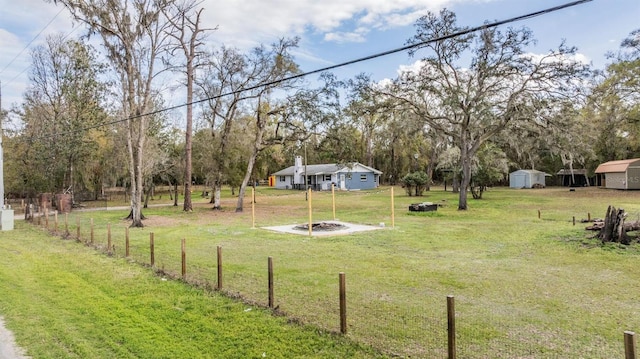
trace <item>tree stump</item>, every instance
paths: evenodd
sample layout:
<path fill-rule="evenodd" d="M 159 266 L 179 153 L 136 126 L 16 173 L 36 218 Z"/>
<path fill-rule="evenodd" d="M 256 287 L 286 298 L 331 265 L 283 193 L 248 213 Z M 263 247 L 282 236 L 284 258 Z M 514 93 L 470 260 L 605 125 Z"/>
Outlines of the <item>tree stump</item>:
<path fill-rule="evenodd" d="M 611 242 L 619 243 L 627 245 L 631 243 L 629 236 L 626 234 L 625 221 L 626 214 L 623 208 L 617 209 L 610 205 L 607 210 L 607 213 L 604 219 L 604 224 L 597 237 L 604 243 Z"/>

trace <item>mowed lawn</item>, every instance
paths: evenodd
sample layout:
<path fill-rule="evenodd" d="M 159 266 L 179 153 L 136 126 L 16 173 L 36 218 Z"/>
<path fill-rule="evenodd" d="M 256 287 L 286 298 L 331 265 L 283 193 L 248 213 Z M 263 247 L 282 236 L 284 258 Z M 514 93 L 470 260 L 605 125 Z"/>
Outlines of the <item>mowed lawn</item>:
<path fill-rule="evenodd" d="M 15 231 L 0 233 L 0 312 L 22 346 L 34 357 L 196 357 L 229 358 L 276 357 L 375 357 L 387 355 L 420 358 L 446 358 L 447 296 L 455 297 L 458 357 L 464 358 L 624 358 L 623 331 L 640 329 L 640 268 L 640 246 L 601 245 L 579 220 L 604 215 L 609 204 L 626 209 L 631 221 L 640 218 L 640 193 L 589 188 L 552 188 L 541 190 L 490 189 L 482 200 L 469 200 L 469 211 L 457 211 L 457 195 L 437 187 L 420 198 L 410 197 L 395 187 L 393 219 L 389 186 L 372 191 L 336 192 L 336 218 L 342 221 L 384 227 L 373 231 L 337 236 L 312 237 L 272 232 L 261 227 L 307 222 L 309 205 L 304 193 L 257 187 L 255 213 L 247 195 L 244 213 L 234 213 L 236 199 L 226 192 L 223 211 L 212 211 L 207 199 L 197 198 L 194 213 L 181 213 L 181 207 L 153 207 L 146 210 L 145 229 L 130 229 L 130 258 L 124 259 L 125 211 L 74 212 L 68 218 L 69 233 L 75 237 L 77 220 L 80 224 L 82 242 L 90 240 L 90 220 L 94 221 L 94 243 L 89 245 L 46 235 L 46 230 L 18 222 Z M 311 199 L 313 221 L 334 219 L 331 192 L 313 192 Z M 346 275 L 348 334 L 339 336 L 338 275 Z M 267 311 L 267 257 L 273 258 L 277 317 Z M 413 213 L 407 210 L 409 203 L 431 201 L 442 205 L 437 212 Z M 217 283 L 216 260 L 218 246 L 223 252 L 223 295 L 213 290 Z M 178 279 L 181 275 L 181 239 L 186 240 L 187 284 Z M 155 245 L 155 268 L 150 269 L 149 237 L 153 233 Z M 110 227 L 115 255 L 106 255 L 107 223 Z M 64 232 L 61 215 L 58 231 Z"/>

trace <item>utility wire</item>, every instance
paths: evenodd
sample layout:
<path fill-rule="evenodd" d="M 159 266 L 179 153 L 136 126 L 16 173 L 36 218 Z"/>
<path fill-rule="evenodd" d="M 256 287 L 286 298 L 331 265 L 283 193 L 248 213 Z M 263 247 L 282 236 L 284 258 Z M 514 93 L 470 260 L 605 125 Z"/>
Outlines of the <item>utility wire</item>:
<path fill-rule="evenodd" d="M 70 134 L 125 122 L 182 108 L 191 105 L 197 104 L 239 93 L 253 90 L 282 83 L 301 78 L 311 75 L 328 71 L 381 57 L 417 48 L 428 44 L 461 36 L 482 30 L 487 29 L 514 22 L 525 20 L 589 2 L 594 0 L 579 0 L 519 16 L 484 24 L 432 39 L 363 57 L 310 71 L 290 76 L 282 79 L 256 85 L 246 88 L 232 91 L 206 98 L 145 113 L 114 121 L 62 133 L 41 136 L 36 138 L 44 138 L 59 135 Z"/>
<path fill-rule="evenodd" d="M 12 83 L 28 70 L 31 66 L 27 66 L 19 73 L 9 80 L 4 84 L 5 87 Z M 79 27 L 76 26 L 68 33 L 64 36 L 62 38 L 63 41 L 76 31 Z M 38 36 L 37 36 L 24 48 L 26 49 Z M 10 66 L 13 61 L 6 66 L 5 69 L 9 66 Z M 20 54 L 19 54 L 15 57 L 17 58 Z M 48 27 L 48 25 L 44 28 Z M 42 33 L 43 29 L 40 33 Z"/>
<path fill-rule="evenodd" d="M 38 33 L 28 44 L 24 46 L 22 50 L 0 71 L 0 74 L 2 74 L 26 49 L 43 33 L 60 14 L 64 9 L 65 8 L 61 8 L 61 9 Z"/>

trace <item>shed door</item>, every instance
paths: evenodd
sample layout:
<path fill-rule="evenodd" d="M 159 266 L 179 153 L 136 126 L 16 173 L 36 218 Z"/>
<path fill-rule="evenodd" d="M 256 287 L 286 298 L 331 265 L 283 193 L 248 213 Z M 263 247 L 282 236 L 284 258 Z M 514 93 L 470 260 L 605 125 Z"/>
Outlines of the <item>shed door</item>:
<path fill-rule="evenodd" d="M 340 174 L 340 188 L 341 190 L 345 190 L 346 189 L 345 176 L 344 174 Z"/>

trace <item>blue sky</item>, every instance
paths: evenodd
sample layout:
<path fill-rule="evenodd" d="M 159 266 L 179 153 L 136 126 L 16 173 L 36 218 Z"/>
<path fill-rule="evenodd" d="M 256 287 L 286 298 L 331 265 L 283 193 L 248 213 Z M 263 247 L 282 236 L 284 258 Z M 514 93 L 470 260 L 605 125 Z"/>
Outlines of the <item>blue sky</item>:
<path fill-rule="evenodd" d="M 413 23 L 420 15 L 446 7 L 457 13 L 459 25 L 474 27 L 486 21 L 501 20 L 563 4 L 570 0 L 312 0 L 203 0 L 205 27 L 219 27 L 208 36 L 213 45 L 223 43 L 240 48 L 248 48 L 260 43 L 271 43 L 280 37 L 301 36 L 301 46 L 294 52 L 302 70 L 308 71 L 402 46 L 414 33 Z M 577 47 L 580 54 L 597 68 L 603 68 L 606 63 L 605 52 L 617 50 L 622 39 L 635 29 L 640 28 L 640 0 L 594 0 L 574 7 L 509 25 L 516 27 L 526 26 L 532 30 L 538 43 L 530 52 L 543 53 L 559 45 L 562 40 Z M 19 104 L 27 86 L 30 60 L 30 49 L 44 42 L 48 34 L 59 32 L 79 37 L 83 32 L 83 28 L 75 28 L 66 11 L 51 3 L 40 0 L 0 0 L 0 80 L 2 84 L 2 107 L 7 110 L 12 104 Z M 405 52 L 336 70 L 335 74 L 342 79 L 348 79 L 361 72 L 369 73 L 376 80 L 394 77 L 399 67 L 414 62 Z"/>

